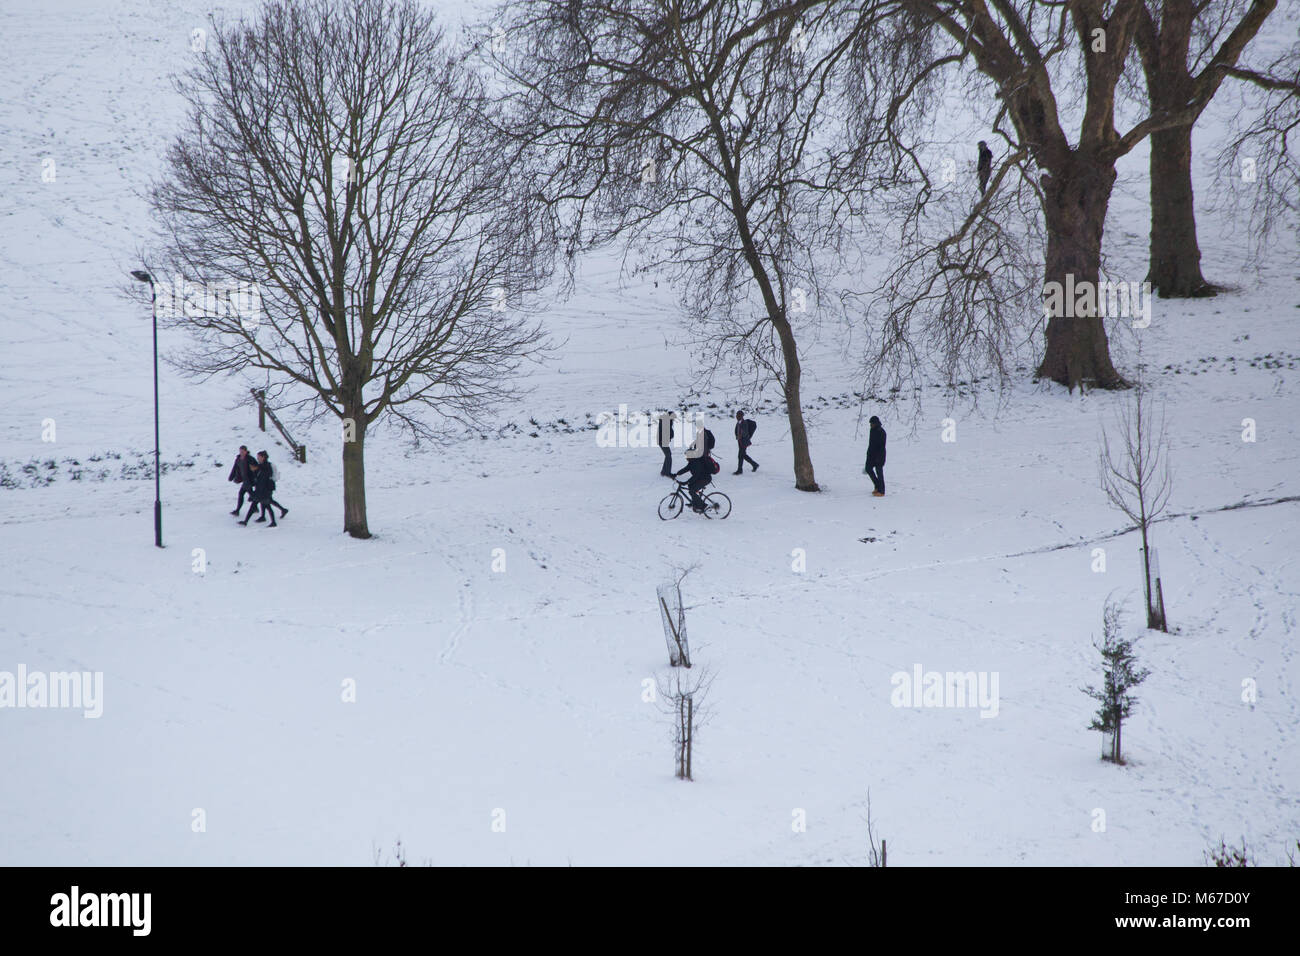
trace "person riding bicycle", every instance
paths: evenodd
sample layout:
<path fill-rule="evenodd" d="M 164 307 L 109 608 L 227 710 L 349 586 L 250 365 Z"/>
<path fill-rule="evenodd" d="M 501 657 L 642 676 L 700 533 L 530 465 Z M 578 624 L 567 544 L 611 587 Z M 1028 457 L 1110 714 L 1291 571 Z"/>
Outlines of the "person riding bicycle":
<path fill-rule="evenodd" d="M 701 512 L 706 510 L 706 506 L 700 494 L 701 490 L 712 482 L 714 471 L 713 459 L 709 453 L 714 443 L 712 433 L 705 428 L 703 438 L 704 452 L 694 457 L 689 457 L 686 466 L 674 473 L 675 477 L 689 471 L 691 476 L 687 484 L 691 495 L 691 506 L 694 511 Z"/>

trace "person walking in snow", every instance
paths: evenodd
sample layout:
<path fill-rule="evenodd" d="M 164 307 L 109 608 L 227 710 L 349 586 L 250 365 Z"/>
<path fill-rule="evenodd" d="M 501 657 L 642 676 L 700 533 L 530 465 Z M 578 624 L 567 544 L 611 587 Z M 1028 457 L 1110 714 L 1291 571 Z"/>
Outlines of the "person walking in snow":
<path fill-rule="evenodd" d="M 260 509 L 261 514 L 257 519 L 257 523 L 265 522 L 269 511 L 271 528 L 277 526 L 274 511 L 271 506 L 272 495 L 274 490 L 273 467 L 270 465 L 266 451 L 260 451 L 251 466 L 253 471 L 252 503 L 248 513 L 240 524 L 246 526 L 255 512 Z"/>
<path fill-rule="evenodd" d="M 981 197 L 985 194 L 988 181 L 991 175 L 992 153 L 985 141 L 979 141 L 978 146 L 979 150 L 977 168 Z"/>
<path fill-rule="evenodd" d="M 268 455 L 263 451 L 264 461 L 264 467 L 270 469 L 270 486 L 272 494 L 268 499 L 270 508 L 279 508 L 281 513 L 280 516 L 282 520 L 287 514 L 288 509 L 280 504 L 274 499 L 273 494 L 277 488 L 278 468 L 272 465 Z"/>
<path fill-rule="evenodd" d="M 657 443 L 663 452 L 664 458 L 661 470 L 661 476 L 673 477 L 672 463 L 671 442 L 675 435 L 673 424 L 676 416 L 674 412 L 670 411 L 659 416 L 658 420 Z"/>
<path fill-rule="evenodd" d="M 236 509 L 231 512 L 235 517 L 241 513 L 246 494 L 252 500 L 252 488 L 253 462 L 250 456 L 247 446 L 241 445 L 231 470 L 228 480 L 239 483 L 239 489 Z"/>
<path fill-rule="evenodd" d="M 752 442 L 753 435 L 756 429 L 756 421 L 745 419 L 743 409 L 736 412 L 736 423 L 734 431 L 738 446 L 738 457 L 737 470 L 732 474 L 737 475 L 743 474 L 743 466 L 745 462 L 749 462 L 753 471 L 757 471 L 758 463 L 748 456 L 747 451 Z"/>
<path fill-rule="evenodd" d="M 883 474 L 883 469 L 886 459 L 886 433 L 882 426 L 879 417 L 872 415 L 869 420 L 870 425 L 869 442 L 864 472 L 868 474 L 874 484 L 873 496 L 880 497 L 885 496 L 885 484 Z"/>

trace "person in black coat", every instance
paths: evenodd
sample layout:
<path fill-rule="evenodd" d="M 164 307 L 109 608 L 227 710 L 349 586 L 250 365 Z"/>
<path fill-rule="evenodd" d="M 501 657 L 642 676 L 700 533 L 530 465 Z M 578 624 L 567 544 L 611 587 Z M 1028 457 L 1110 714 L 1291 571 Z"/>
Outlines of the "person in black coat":
<path fill-rule="evenodd" d="M 701 490 L 712 482 L 713 475 L 711 458 L 708 454 L 689 459 L 685 467 L 674 473 L 675 477 L 689 471 L 691 476 L 688 482 L 688 489 L 691 495 L 691 508 L 696 511 L 704 511 L 706 506 L 700 494 Z"/>
<path fill-rule="evenodd" d="M 978 145 L 979 151 L 977 168 L 980 192 L 983 197 L 992 171 L 992 153 L 985 141 L 979 141 Z"/>
<path fill-rule="evenodd" d="M 278 468 L 272 465 L 268 455 L 263 451 L 264 461 L 263 467 L 269 470 L 270 474 L 270 485 L 272 493 L 277 489 L 276 478 L 278 474 Z M 287 514 L 288 509 L 275 500 L 273 496 L 268 496 L 268 503 L 271 508 L 279 508 L 281 513 L 280 516 L 283 519 Z"/>
<path fill-rule="evenodd" d="M 879 417 L 872 415 L 869 420 L 870 424 L 869 443 L 864 471 L 869 475 L 874 485 L 873 496 L 878 497 L 885 496 L 885 484 L 883 476 L 883 469 L 886 458 L 886 433 L 882 426 Z"/>
<path fill-rule="evenodd" d="M 737 475 L 743 474 L 743 466 L 745 462 L 750 462 L 753 471 L 757 471 L 758 463 L 748 456 L 747 451 L 752 442 L 753 435 L 756 429 L 756 422 L 745 419 L 743 410 L 736 412 L 736 423 L 734 432 L 738 446 L 738 455 L 737 470 L 732 474 Z"/>
<path fill-rule="evenodd" d="M 675 435 L 673 424 L 675 417 L 675 413 L 670 411 L 661 415 L 658 420 L 657 443 L 663 452 L 664 460 L 661 469 L 661 476 L 673 477 L 672 463 L 671 442 Z"/>
<path fill-rule="evenodd" d="M 237 516 L 241 513 L 246 493 L 252 499 L 252 487 L 253 461 L 246 446 L 241 445 L 231 470 L 228 481 L 240 483 L 236 509 L 230 513 Z"/>
<path fill-rule="evenodd" d="M 270 527 L 276 527 L 275 514 L 270 505 L 274 488 L 273 469 L 270 465 L 265 450 L 257 454 L 257 461 L 252 464 L 253 474 L 252 504 L 241 525 L 246 526 L 254 514 L 260 507 L 261 515 L 257 520 L 258 524 L 265 521 L 269 511 L 270 515 Z"/>

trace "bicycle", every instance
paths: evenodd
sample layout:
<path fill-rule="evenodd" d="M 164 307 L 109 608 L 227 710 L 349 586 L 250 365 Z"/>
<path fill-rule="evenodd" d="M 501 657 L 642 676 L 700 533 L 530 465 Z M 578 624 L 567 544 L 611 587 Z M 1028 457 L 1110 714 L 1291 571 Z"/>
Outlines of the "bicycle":
<path fill-rule="evenodd" d="M 678 481 L 675 491 L 664 497 L 658 505 L 658 514 L 661 520 L 670 520 L 679 516 L 690 504 L 690 494 L 687 482 Z M 705 503 L 705 510 L 698 512 L 706 517 L 724 519 L 729 516 L 731 509 L 731 499 L 719 490 L 700 495 Z"/>

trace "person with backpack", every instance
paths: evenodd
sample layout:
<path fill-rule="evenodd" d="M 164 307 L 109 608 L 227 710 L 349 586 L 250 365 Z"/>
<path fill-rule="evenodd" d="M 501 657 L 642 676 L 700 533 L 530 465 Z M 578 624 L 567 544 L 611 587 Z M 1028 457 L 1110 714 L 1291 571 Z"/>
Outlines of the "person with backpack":
<path fill-rule="evenodd" d="M 661 469 L 661 476 L 673 477 L 672 463 L 671 442 L 675 435 L 673 424 L 675 417 L 675 413 L 670 411 L 661 415 L 658 419 L 657 443 L 663 452 L 664 460 Z"/>
<path fill-rule="evenodd" d="M 743 474 L 743 466 L 745 462 L 750 462 L 753 471 L 757 471 L 758 463 L 748 456 L 747 449 L 751 445 L 756 426 L 756 421 L 745 419 L 743 410 L 738 410 L 736 414 L 735 436 L 737 441 L 739 454 L 738 459 L 737 470 L 732 474 L 737 475 Z"/>
<path fill-rule="evenodd" d="M 695 437 L 690 447 L 687 448 L 685 454 L 688 459 L 711 455 L 716 443 L 716 439 L 712 431 L 705 427 L 701 420 L 695 430 Z"/>
<path fill-rule="evenodd" d="M 248 513 L 240 524 L 246 526 L 256 510 L 260 508 L 261 514 L 256 523 L 266 522 L 268 510 L 270 514 L 270 527 L 277 526 L 274 511 L 271 506 L 272 496 L 274 489 L 273 469 L 264 450 L 257 454 L 257 461 L 251 464 L 253 475 L 252 502 Z"/>
<path fill-rule="evenodd" d="M 242 511 L 242 507 L 246 494 L 251 501 L 252 491 L 253 462 L 247 446 L 241 445 L 227 480 L 240 483 L 236 509 L 232 510 L 231 515 L 238 516 Z"/>
<path fill-rule="evenodd" d="M 874 484 L 873 496 L 882 498 L 885 494 L 885 485 L 883 475 L 883 469 L 886 459 L 886 433 L 882 426 L 879 417 L 872 415 L 869 420 L 870 425 L 869 442 L 864 472 L 868 474 Z"/>
<path fill-rule="evenodd" d="M 691 476 L 688 482 L 688 488 L 691 498 L 691 506 L 694 511 L 702 512 L 707 509 L 700 492 L 712 482 L 713 476 L 719 471 L 716 461 L 707 453 L 689 459 L 685 467 L 674 473 L 675 477 L 689 471 Z"/>

